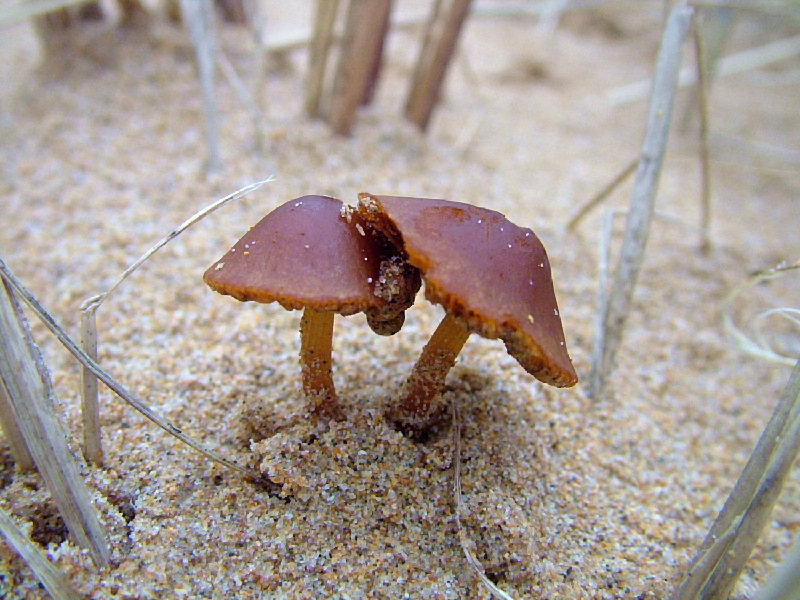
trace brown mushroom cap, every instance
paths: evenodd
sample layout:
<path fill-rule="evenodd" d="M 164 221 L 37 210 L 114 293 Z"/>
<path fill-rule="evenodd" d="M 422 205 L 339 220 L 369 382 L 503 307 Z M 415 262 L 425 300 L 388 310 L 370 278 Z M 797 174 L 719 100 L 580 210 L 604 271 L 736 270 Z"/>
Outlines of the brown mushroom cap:
<path fill-rule="evenodd" d="M 561 387 L 575 385 L 577 376 L 568 354 L 552 281 L 549 261 L 543 245 L 531 230 L 514 225 L 500 213 L 466 204 L 444 200 L 361 195 L 359 213 L 407 254 L 408 262 L 419 269 L 425 282 L 425 296 L 430 302 L 439 304 L 469 330 L 487 338 L 499 338 L 504 341 L 508 351 L 526 371 L 545 383 Z"/>
<path fill-rule="evenodd" d="M 345 315 L 382 307 L 386 302 L 374 293 L 374 283 L 378 280 L 383 251 L 357 214 L 342 215 L 342 203 L 336 199 L 324 196 L 305 196 L 288 202 L 272 211 L 253 227 L 220 259 L 205 272 L 203 279 L 214 290 L 242 301 L 277 302 L 287 310 L 310 308 L 319 311 L 332 311 Z"/>

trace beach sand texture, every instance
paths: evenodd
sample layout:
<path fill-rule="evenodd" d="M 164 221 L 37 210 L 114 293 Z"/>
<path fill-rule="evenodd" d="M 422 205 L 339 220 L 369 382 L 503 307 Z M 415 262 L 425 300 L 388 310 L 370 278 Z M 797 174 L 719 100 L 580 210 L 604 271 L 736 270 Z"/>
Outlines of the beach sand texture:
<path fill-rule="evenodd" d="M 270 209 L 304 194 L 326 194 L 354 203 L 358 193 L 444 198 L 491 208 L 537 233 L 548 250 L 567 342 L 581 382 L 571 389 L 548 388 L 523 371 L 499 341 L 470 337 L 448 381 L 443 399 L 461 406 L 464 527 L 489 578 L 515 598 L 663 598 L 673 589 L 727 496 L 789 377 L 789 368 L 743 354 L 728 340 L 719 320 L 723 298 L 752 272 L 800 256 L 798 88 L 782 73 L 797 69 L 797 59 L 718 80 L 711 95 L 711 143 L 714 203 L 711 252 L 698 252 L 699 168 L 696 123 L 679 128 L 690 94 L 680 92 L 657 207 L 671 218 L 656 218 L 622 348 L 604 400 L 592 401 L 587 394 L 596 307 L 599 222 L 608 207 L 626 208 L 631 188 L 626 183 L 573 231 L 564 230 L 569 217 L 638 154 L 647 102 L 612 105 L 606 91 L 650 76 L 660 33 L 660 5 L 609 5 L 570 13 L 552 36 L 536 30 L 536 19 L 474 14 L 467 26 L 431 130 L 423 136 L 401 118 L 420 32 L 412 27 L 392 32 L 377 98 L 359 113 L 352 137 L 342 138 L 301 114 L 306 50 L 294 50 L 265 80 L 264 154 L 256 153 L 250 116 L 223 77 L 217 80 L 224 171 L 206 178 L 202 105 L 188 36 L 164 23 L 102 33 L 102 48 L 71 49 L 65 68 L 36 64 L 34 39 L 26 25 L 6 26 L 0 35 L 3 66 L 0 126 L 0 254 L 45 306 L 77 338 L 80 302 L 108 287 L 123 269 L 175 226 L 212 201 L 274 172 L 276 180 L 218 211 L 173 241 L 124 283 L 99 311 L 100 361 L 109 372 L 186 432 L 238 463 L 262 470 L 275 484 L 260 487 L 192 452 L 103 389 L 101 393 L 105 466 L 83 468 L 112 549 L 112 568 L 98 573 L 86 554 L 68 541 L 40 477 L 15 471 L 8 447 L 0 442 L 0 505 L 39 542 L 85 598 L 478 598 L 487 596 L 464 559 L 454 521 L 452 436 L 446 420 L 422 443 L 405 438 L 383 418 L 442 313 L 419 296 L 401 333 L 384 339 L 371 334 L 362 315 L 335 319 L 334 376 L 347 418 L 318 425 L 304 418 L 298 359 L 300 313 L 217 295 L 202 283 L 202 273 Z M 799 532 L 800 475 L 796 468 L 733 597 L 750 599 Z M 50 367 L 73 450 L 80 452 L 79 368 L 33 318 L 33 331 Z M 797 305 L 797 277 L 792 275 L 749 291 L 733 309 L 740 324 L 763 308 Z M 0 596 L 15 600 L 47 597 L 30 572 L 6 544 L 0 542 Z M 225 24 L 218 29 L 220 47 L 247 82 L 254 71 L 253 43 L 244 30 Z M 730 51 L 781 37 L 780 25 L 747 18 L 737 25 Z M 300 11 L 269 21 L 278 30 L 308 23 Z"/>

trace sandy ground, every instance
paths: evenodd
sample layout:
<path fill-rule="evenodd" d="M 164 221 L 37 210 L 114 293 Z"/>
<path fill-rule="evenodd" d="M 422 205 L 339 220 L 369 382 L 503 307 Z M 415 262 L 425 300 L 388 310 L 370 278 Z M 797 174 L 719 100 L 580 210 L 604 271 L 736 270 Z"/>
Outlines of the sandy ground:
<path fill-rule="evenodd" d="M 86 598 L 476 598 L 486 596 L 462 555 L 454 522 L 452 437 L 446 423 L 422 444 L 402 437 L 382 417 L 441 314 L 420 296 L 402 332 L 388 340 L 371 335 L 362 316 L 336 319 L 334 375 L 348 414 L 345 422 L 281 427 L 303 409 L 297 360 L 299 315 L 272 305 L 246 305 L 212 293 L 201 281 L 202 272 L 268 210 L 292 198 L 315 192 L 354 201 L 357 192 L 451 198 L 491 208 L 536 231 L 549 251 L 569 349 L 583 382 L 588 379 L 593 334 L 599 221 L 608 206 L 625 207 L 630 187 L 624 186 L 572 233 L 564 229 L 569 217 L 638 153 L 645 104 L 609 104 L 606 91 L 649 75 L 657 47 L 660 8 L 644 4 L 571 15 L 554 36 L 542 36 L 533 19 L 480 16 L 470 22 L 442 104 L 428 135 L 419 134 L 400 118 L 419 31 L 394 31 L 378 96 L 360 115 L 352 138 L 338 138 L 301 115 L 304 50 L 290 54 L 287 69 L 270 73 L 266 83 L 265 153 L 257 155 L 249 116 L 225 81 L 219 83 L 224 172 L 206 179 L 202 110 L 186 35 L 159 23 L 148 30 L 107 32 L 80 51 L 61 55 L 68 68 L 37 67 L 31 32 L 21 25 L 2 30 L 3 89 L 0 128 L 0 254 L 43 303 L 76 336 L 80 301 L 106 288 L 125 267 L 174 226 L 214 199 L 274 172 L 278 180 L 215 214 L 177 239 L 126 282 L 98 313 L 102 363 L 111 373 L 186 431 L 240 463 L 262 469 L 277 485 L 260 488 L 187 449 L 106 391 L 102 395 L 106 465 L 83 468 L 112 547 L 113 568 L 99 574 L 67 537 L 39 477 L 15 471 L 7 447 L 0 445 L 0 505 L 40 542 Z M 662 598 L 673 588 L 725 499 L 787 380 L 790 369 L 742 354 L 727 338 L 718 321 L 722 298 L 751 272 L 798 256 L 800 128 L 796 61 L 718 81 L 712 94 L 713 250 L 705 256 L 697 252 L 699 178 L 695 127 L 674 130 L 657 206 L 677 219 L 656 219 L 623 347 L 605 400 L 590 401 L 584 383 L 567 390 L 547 388 L 525 373 L 496 341 L 470 338 L 444 394 L 463 411 L 462 468 L 466 532 L 489 577 L 515 598 Z M 796 469 L 733 597 L 751 598 L 800 529 L 800 474 Z M 74 449 L 79 435 L 78 368 L 38 324 L 34 330 L 50 365 Z M 0 595 L 13 600 L 45 597 L 25 565 L 0 542 Z M 762 308 L 797 304 L 796 277 L 749 291 L 733 312 L 740 323 Z M 245 32 L 226 26 L 219 37 L 226 55 L 249 82 L 253 71 L 252 46 Z M 780 25 L 744 19 L 729 50 L 786 36 Z M 676 114 L 681 119 L 688 96 L 682 93 Z"/>

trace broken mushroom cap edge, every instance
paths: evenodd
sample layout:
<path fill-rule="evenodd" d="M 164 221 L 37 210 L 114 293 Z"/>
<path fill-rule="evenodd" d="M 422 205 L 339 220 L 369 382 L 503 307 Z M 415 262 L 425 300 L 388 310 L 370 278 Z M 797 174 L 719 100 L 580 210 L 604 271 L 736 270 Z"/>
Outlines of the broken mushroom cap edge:
<path fill-rule="evenodd" d="M 446 200 L 380 196 L 360 194 L 359 209 L 363 217 L 401 248 L 410 263 L 421 270 L 426 299 L 445 308 L 446 316 L 424 350 L 407 383 L 403 402 L 421 417 L 428 399 L 413 398 L 417 395 L 436 395 L 470 331 L 491 339 L 501 338 L 505 343 L 507 350 L 525 370 L 545 383 L 561 387 L 574 385 L 578 379 L 567 351 L 546 252 L 541 242 L 530 229 L 519 227 L 495 211 Z"/>

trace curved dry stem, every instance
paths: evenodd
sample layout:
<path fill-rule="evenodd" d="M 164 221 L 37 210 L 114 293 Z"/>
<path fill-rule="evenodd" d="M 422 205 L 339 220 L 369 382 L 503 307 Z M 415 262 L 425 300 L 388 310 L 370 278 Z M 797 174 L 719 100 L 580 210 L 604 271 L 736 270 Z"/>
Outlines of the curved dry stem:
<path fill-rule="evenodd" d="M 443 388 L 446 377 L 470 334 L 451 314 L 447 313 L 424 348 L 406 383 L 397 414 L 397 420 L 412 427 L 423 426 L 430 417 L 431 401 Z"/>
<path fill-rule="evenodd" d="M 783 262 L 774 267 L 754 273 L 748 280 L 737 286 L 727 295 L 722 304 L 722 323 L 728 335 L 739 350 L 762 359 L 793 366 L 798 357 L 785 353 L 777 352 L 766 341 L 761 325 L 762 320 L 774 314 L 778 314 L 786 318 L 792 323 L 799 326 L 798 319 L 794 315 L 798 315 L 798 309 L 790 307 L 776 308 L 762 311 L 756 315 L 754 328 L 756 336 L 752 337 L 736 324 L 732 315 L 734 303 L 741 294 L 762 283 L 776 278 L 789 272 L 800 270 L 800 259 L 793 262 Z"/>
<path fill-rule="evenodd" d="M 167 432 L 214 461 L 240 472 L 257 481 L 261 478 L 261 474 L 241 466 L 204 446 L 168 421 L 158 415 L 100 367 L 98 363 L 87 354 L 69 336 L 14 274 L 8 268 L 4 261 L 0 257 L 0 275 L 14 287 L 22 300 L 26 303 L 42 322 L 68 351 L 85 367 L 89 369 L 98 379 L 122 399 L 151 421 Z"/>
<path fill-rule="evenodd" d="M 463 501 L 461 481 L 461 417 L 458 402 L 453 402 L 452 409 L 453 433 L 454 496 L 455 500 L 455 515 L 456 527 L 461 547 L 469 564 L 480 581 L 491 595 L 491 596 L 500 600 L 513 600 L 508 594 L 494 584 L 486 575 L 483 567 L 471 551 L 472 542 L 468 538 L 461 521 L 461 515 L 467 511 Z"/>
<path fill-rule="evenodd" d="M 332 342 L 334 313 L 329 311 L 316 311 L 306 307 L 301 320 L 300 333 L 301 341 L 300 358 L 302 374 L 302 384 L 304 393 L 313 403 L 312 412 L 334 418 L 341 418 L 341 411 L 336 394 L 332 376 Z"/>
<path fill-rule="evenodd" d="M 244 187 L 221 199 L 216 201 L 194 214 L 164 237 L 125 270 L 107 291 L 88 298 L 80 305 L 81 319 L 81 348 L 96 364 L 98 360 L 97 341 L 96 312 L 111 293 L 147 260 L 159 250 L 188 228 L 223 206 L 255 190 L 264 184 L 273 181 L 273 175 L 268 178 Z M 83 453 L 86 460 L 102 466 L 103 460 L 100 420 L 100 410 L 97 378 L 93 374 L 90 368 L 83 366 L 81 372 L 81 401 L 84 430 Z"/>

